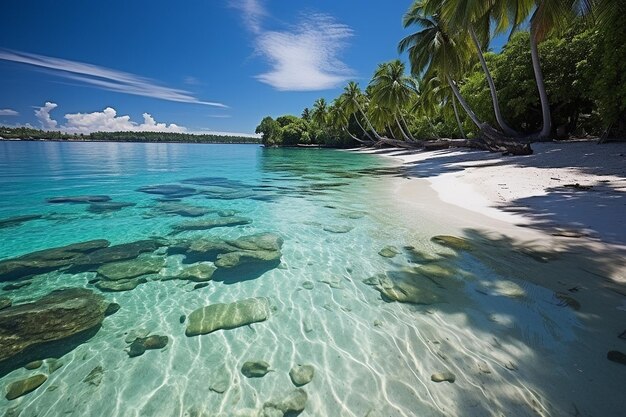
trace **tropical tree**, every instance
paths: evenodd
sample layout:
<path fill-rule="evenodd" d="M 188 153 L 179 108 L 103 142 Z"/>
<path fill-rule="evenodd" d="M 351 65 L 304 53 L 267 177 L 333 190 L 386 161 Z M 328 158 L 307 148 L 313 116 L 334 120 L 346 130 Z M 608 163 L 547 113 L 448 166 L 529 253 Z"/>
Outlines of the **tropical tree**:
<path fill-rule="evenodd" d="M 374 128 L 372 124 L 363 109 L 362 103 L 365 101 L 365 97 L 358 86 L 357 82 L 351 81 L 346 86 L 342 95 L 345 108 L 351 115 L 358 111 L 365 121 L 369 130 L 373 133 L 377 140 L 381 140 L 383 139 Z M 366 133 L 365 129 L 363 129 Z"/>
<path fill-rule="evenodd" d="M 406 125 L 402 110 L 411 102 L 412 97 L 417 94 L 417 84 L 413 78 L 405 75 L 405 65 L 399 60 L 394 60 L 389 62 L 380 64 L 375 72 L 370 84 L 373 100 L 382 106 L 390 109 L 394 116 L 394 120 L 405 140 L 415 141 L 407 127 L 406 131 L 401 122 L 401 121 Z"/>

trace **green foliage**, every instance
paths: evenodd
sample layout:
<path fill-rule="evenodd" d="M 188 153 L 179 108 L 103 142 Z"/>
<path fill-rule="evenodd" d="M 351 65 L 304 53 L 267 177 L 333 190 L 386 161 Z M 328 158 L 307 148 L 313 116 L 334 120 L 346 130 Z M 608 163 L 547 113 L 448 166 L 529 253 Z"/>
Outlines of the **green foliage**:
<path fill-rule="evenodd" d="M 0 126 L 0 137 L 7 139 L 50 140 L 79 141 L 100 141 L 123 142 L 170 142 L 193 143 L 260 143 L 260 139 L 248 137 L 232 136 L 208 134 L 200 134 L 153 132 L 96 132 L 89 134 L 70 134 L 57 131 L 47 131 L 36 129 L 23 127 L 13 128 Z"/>
<path fill-rule="evenodd" d="M 262 143 L 267 146 L 274 146 L 278 145 L 282 142 L 281 135 L 281 127 L 279 123 L 271 117 L 267 116 L 261 122 L 255 129 L 255 133 L 262 134 Z"/>

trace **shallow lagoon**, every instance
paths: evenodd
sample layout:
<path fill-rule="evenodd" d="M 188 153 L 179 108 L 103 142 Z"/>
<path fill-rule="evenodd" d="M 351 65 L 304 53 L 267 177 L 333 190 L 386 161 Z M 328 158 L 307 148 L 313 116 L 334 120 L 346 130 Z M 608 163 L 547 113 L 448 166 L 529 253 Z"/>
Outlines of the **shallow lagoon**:
<path fill-rule="evenodd" d="M 0 409 L 24 416 L 90 415 L 107 416 L 258 416 L 268 403 L 279 403 L 295 390 L 288 371 L 298 364 L 313 365 L 314 379 L 302 387 L 308 396 L 302 416 L 466 416 L 586 415 L 610 415 L 621 406 L 616 398 L 598 399 L 597 392 L 619 391 L 619 383 L 591 388 L 584 372 L 613 372 L 604 358 L 577 365 L 572 358 L 596 353 L 580 342 L 582 325 L 573 304 L 553 292 L 524 281 L 516 266 L 546 262 L 535 253 L 515 254 L 506 266 L 492 264 L 475 246 L 453 248 L 431 241 L 433 235 L 450 233 L 449 227 L 423 215 L 405 219 L 395 205 L 390 190 L 405 172 L 382 157 L 327 150 L 264 149 L 253 145 L 217 145 L 0 142 L 0 220 L 26 215 L 36 216 L 5 223 L 0 229 L 0 261 L 37 251 L 102 238 L 114 245 L 150 239 L 160 243 L 154 253 L 146 252 L 138 257 L 157 257 L 166 263 L 132 290 L 101 293 L 94 280 L 101 278 L 95 270 L 63 268 L 35 275 L 28 286 L 0 292 L 15 304 L 36 300 L 53 290 L 68 287 L 87 288 L 122 306 L 119 311 L 105 318 L 96 334 L 61 357 L 61 368 L 12 369 L 0 378 L 1 387 L 41 372 L 49 378 L 35 391 L 10 401 L 1 396 Z M 252 262 L 243 268 L 220 269 L 206 287 L 195 281 L 174 278 L 191 262 L 191 253 L 174 249 L 179 243 L 204 239 L 232 240 L 267 232 L 281 238 L 280 262 Z M 184 335 L 189 315 L 197 308 L 231 302 L 262 296 L 269 300 L 269 319 L 252 324 L 192 337 Z M 167 346 L 129 358 L 129 332 L 168 336 Z M 246 361 L 266 361 L 271 371 L 261 378 L 247 378 L 240 371 Z M 437 373 L 454 375 L 454 382 L 433 382 Z M 89 198 L 54 200 L 50 198 L 93 196 Z"/>

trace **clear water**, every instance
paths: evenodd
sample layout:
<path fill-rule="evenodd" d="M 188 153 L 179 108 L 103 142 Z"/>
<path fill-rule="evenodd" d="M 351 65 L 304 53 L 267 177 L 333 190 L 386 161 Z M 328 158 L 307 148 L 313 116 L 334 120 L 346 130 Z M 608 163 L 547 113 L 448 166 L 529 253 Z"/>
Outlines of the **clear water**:
<path fill-rule="evenodd" d="M 457 272 L 440 291 L 446 299 L 442 304 L 420 305 L 384 301 L 377 290 L 361 281 L 379 273 L 407 270 L 418 265 L 401 247 L 410 245 L 430 254 L 452 255 L 456 252 L 430 242 L 433 233 L 446 227 L 424 217 L 402 218 L 389 192 L 403 172 L 383 157 L 328 150 L 265 149 L 252 145 L 220 145 L 0 142 L 0 219 L 27 214 L 43 214 L 43 218 L 0 229 L 0 261 L 42 249 L 95 239 L 106 239 L 115 244 L 150 238 L 237 237 L 272 231 L 284 239 L 281 265 L 253 279 L 213 282 L 207 287 L 194 290 L 194 282 L 159 279 L 181 267 L 181 255 L 169 255 L 166 269 L 131 291 L 102 293 L 109 300 L 121 304 L 121 310 L 106 319 L 96 335 L 61 358 L 62 365 L 35 391 L 11 402 L 0 396 L 0 409 L 21 416 L 257 416 L 266 401 L 279 400 L 295 388 L 287 373 L 296 364 L 313 364 L 315 379 L 303 388 L 309 396 L 303 416 L 501 416 L 562 415 L 579 410 L 589 416 L 598 403 L 604 403 L 609 416 L 619 403 L 582 398 L 582 392 L 594 393 L 574 370 L 567 355 L 582 326 L 573 310 L 559 305 L 552 292 L 498 272 L 473 254 L 461 252 L 445 262 Z M 173 184 L 195 177 L 227 178 L 243 198 L 218 199 L 220 187 L 192 187 L 215 192 L 209 199 L 206 193 L 183 197 L 180 203 L 219 210 L 233 210 L 253 221 L 247 225 L 171 234 L 174 225 L 190 219 L 157 211 L 160 196 L 136 191 L 141 186 Z M 179 317 L 211 303 L 230 302 L 257 296 L 269 297 L 274 310 L 268 321 L 196 337 L 186 337 Z M 56 271 L 34 277 L 30 286 L 0 293 L 17 304 L 34 300 L 59 287 L 84 287 L 100 292 L 89 283 L 97 274 Z M 87 204 L 49 204 L 47 197 L 106 194 L 116 201 L 136 204 L 118 211 L 91 213 Z M 170 337 L 167 347 L 129 359 L 125 337 L 135 328 Z M 248 360 L 266 360 L 274 371 L 261 378 L 244 378 L 239 369 Z M 0 377 L 0 387 L 42 371 L 20 368 Z M 448 370 L 456 375 L 456 382 L 432 383 L 431 374 Z M 391 260 L 377 254 L 385 245 L 395 245 L 402 252 Z M 98 385 L 85 382 L 86 376 L 97 366 L 104 370 Z M 214 382 L 226 379 L 228 388 L 221 394 L 208 389 Z M 345 228 L 347 233 L 334 233 L 332 229 Z M 309 280 L 313 289 L 302 287 Z"/>

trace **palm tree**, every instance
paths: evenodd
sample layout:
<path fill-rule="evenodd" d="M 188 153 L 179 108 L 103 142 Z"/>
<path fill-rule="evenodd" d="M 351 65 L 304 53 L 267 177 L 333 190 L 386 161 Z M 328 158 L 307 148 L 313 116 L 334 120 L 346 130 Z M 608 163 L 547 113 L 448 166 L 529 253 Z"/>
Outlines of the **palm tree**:
<path fill-rule="evenodd" d="M 338 97 L 333 101 L 332 105 L 328 107 L 328 117 L 327 119 L 330 126 L 336 129 L 339 129 L 349 135 L 353 139 L 360 143 L 367 144 L 371 144 L 374 142 L 370 140 L 364 140 L 357 137 L 350 132 L 348 128 L 349 122 L 349 117 L 346 113 L 342 98 Z"/>
<path fill-rule="evenodd" d="M 454 79 L 460 76 L 465 68 L 471 63 L 470 42 L 467 36 L 455 35 L 448 32 L 437 14 L 426 16 L 423 2 L 415 1 L 403 18 L 404 27 L 415 25 L 421 26 L 421 30 L 402 39 L 398 46 L 399 52 L 408 51 L 411 70 L 414 75 L 424 74 L 424 78 L 441 77 L 446 80 L 452 91 L 474 124 L 480 129 L 487 124 L 480 121 L 461 95 L 457 85 Z"/>
<path fill-rule="evenodd" d="M 313 109 L 311 112 L 311 118 L 320 128 L 325 129 L 327 124 L 328 110 L 327 101 L 323 98 L 319 98 L 314 102 Z"/>
<path fill-rule="evenodd" d="M 401 109 L 405 107 L 411 102 L 412 96 L 416 95 L 417 87 L 415 80 L 408 76 L 404 75 L 405 69 L 405 65 L 399 60 L 395 60 L 389 62 L 380 64 L 375 72 L 370 84 L 374 101 L 385 107 L 389 108 L 392 112 L 396 123 L 403 137 L 407 140 L 415 141 L 408 129 L 405 131 L 397 116 L 399 116 L 406 125 Z"/>
<path fill-rule="evenodd" d="M 371 123 L 367 116 L 363 110 L 362 104 L 364 97 L 361 91 L 358 86 L 358 84 L 351 80 L 344 89 L 342 96 L 344 99 L 344 104 L 348 110 L 350 114 L 356 113 L 357 110 L 364 119 L 367 125 L 369 130 L 371 130 L 374 135 L 376 139 L 381 140 L 382 138 L 374 128 Z"/>
<path fill-rule="evenodd" d="M 452 103 L 453 110 L 455 118 L 461 137 L 466 139 L 466 137 L 459 114 L 456 102 L 456 99 L 449 86 L 438 77 L 435 76 L 427 80 L 422 80 L 423 84 L 421 97 L 421 101 L 423 110 L 426 114 L 431 115 L 437 110 L 445 109 L 448 103 Z"/>

